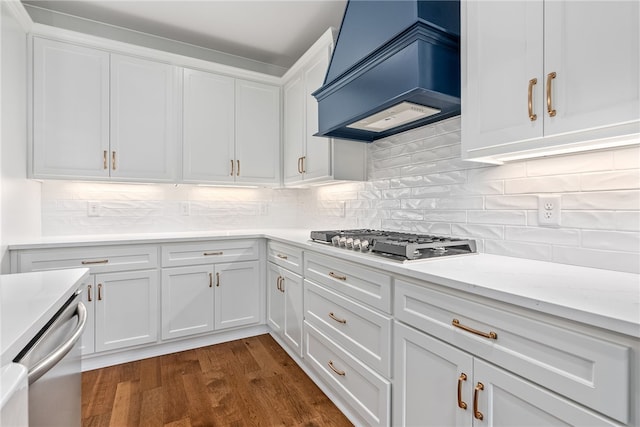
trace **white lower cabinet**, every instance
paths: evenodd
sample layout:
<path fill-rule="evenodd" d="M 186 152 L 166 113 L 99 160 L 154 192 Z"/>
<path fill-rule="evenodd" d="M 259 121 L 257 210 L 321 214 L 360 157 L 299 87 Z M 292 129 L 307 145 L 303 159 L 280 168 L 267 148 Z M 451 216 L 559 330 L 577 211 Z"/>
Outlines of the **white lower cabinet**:
<path fill-rule="evenodd" d="M 391 382 L 376 373 L 321 332 L 305 321 L 305 363 L 316 372 L 322 380 L 332 388 L 342 400 L 355 410 L 366 425 L 374 425 L 385 426 L 390 424 L 390 414 Z"/>
<path fill-rule="evenodd" d="M 162 273 L 162 339 L 170 339 L 235 327 L 259 323 L 260 319 L 260 287 L 258 261 L 163 268 Z"/>
<path fill-rule="evenodd" d="M 131 346 L 156 342 L 158 338 L 158 275 L 156 270 L 137 271 L 99 274 L 95 276 L 96 287 L 95 320 L 95 348 L 96 352 L 118 349 Z"/>
<path fill-rule="evenodd" d="M 395 348 L 393 426 L 461 426 L 484 425 L 509 427 L 516 426 L 545 426 L 568 425 L 591 426 L 617 426 L 618 424 L 547 390 L 428 335 L 395 321 Z"/>
<path fill-rule="evenodd" d="M 303 281 L 302 277 L 269 261 L 267 269 L 268 304 L 267 309 L 267 321 L 272 330 L 280 335 L 283 340 L 296 355 L 303 357 Z"/>

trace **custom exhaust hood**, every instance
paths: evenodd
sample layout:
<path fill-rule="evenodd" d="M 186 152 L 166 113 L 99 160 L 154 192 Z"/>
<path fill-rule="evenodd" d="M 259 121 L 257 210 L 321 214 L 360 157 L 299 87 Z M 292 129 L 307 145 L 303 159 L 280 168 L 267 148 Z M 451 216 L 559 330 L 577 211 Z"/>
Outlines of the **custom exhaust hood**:
<path fill-rule="evenodd" d="M 369 142 L 460 114 L 460 1 L 441 0 L 427 1 L 405 0 L 349 0 L 323 86 L 312 94 L 318 101 L 319 132 L 315 135 Z"/>

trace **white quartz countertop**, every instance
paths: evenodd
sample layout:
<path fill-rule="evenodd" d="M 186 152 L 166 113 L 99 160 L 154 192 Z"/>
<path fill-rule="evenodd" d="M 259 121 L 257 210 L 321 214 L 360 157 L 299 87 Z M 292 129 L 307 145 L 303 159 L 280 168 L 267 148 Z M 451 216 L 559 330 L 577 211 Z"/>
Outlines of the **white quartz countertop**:
<path fill-rule="evenodd" d="M 416 282 L 425 281 L 575 321 L 640 338 L 640 275 L 606 270 L 486 254 L 477 254 L 446 258 L 441 258 L 403 264 L 367 254 L 363 254 L 309 241 L 309 230 L 278 229 L 274 230 L 247 230 L 129 235 L 90 236 L 40 239 L 42 240 L 11 245 L 8 249 L 29 249 L 74 246 L 104 245 L 140 243 L 158 243 L 170 240 L 186 241 L 243 238 L 268 238 L 295 245 L 303 249 L 331 255 L 403 276 Z"/>
<path fill-rule="evenodd" d="M 0 275 L 0 342 L 1 356 L 0 365 L 3 366 L 12 361 L 29 342 L 46 324 L 59 309 L 73 294 L 88 276 L 89 269 L 83 268 L 77 269 L 57 270 L 50 271 Z"/>

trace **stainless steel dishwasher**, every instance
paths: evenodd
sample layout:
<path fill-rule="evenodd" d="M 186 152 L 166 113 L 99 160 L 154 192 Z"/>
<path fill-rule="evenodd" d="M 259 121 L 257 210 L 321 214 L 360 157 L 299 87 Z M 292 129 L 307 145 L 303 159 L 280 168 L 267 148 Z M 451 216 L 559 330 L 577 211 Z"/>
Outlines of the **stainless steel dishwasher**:
<path fill-rule="evenodd" d="M 29 426 L 57 426 L 72 427 L 81 425 L 81 363 L 80 340 L 87 318 L 86 308 L 80 301 L 80 290 L 70 298 L 45 326 L 20 353 L 13 361 L 24 365 L 28 370 Z"/>

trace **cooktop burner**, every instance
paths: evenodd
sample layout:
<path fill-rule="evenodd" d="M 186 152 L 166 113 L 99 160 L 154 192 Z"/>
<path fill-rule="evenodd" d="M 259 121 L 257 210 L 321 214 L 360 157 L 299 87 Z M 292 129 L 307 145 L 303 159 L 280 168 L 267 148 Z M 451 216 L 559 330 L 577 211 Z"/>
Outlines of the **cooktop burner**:
<path fill-rule="evenodd" d="M 437 257 L 476 253 L 477 251 L 475 241 L 470 239 L 460 239 L 442 236 L 364 229 L 354 230 L 311 231 L 311 240 L 364 253 L 371 253 L 403 262 Z"/>

